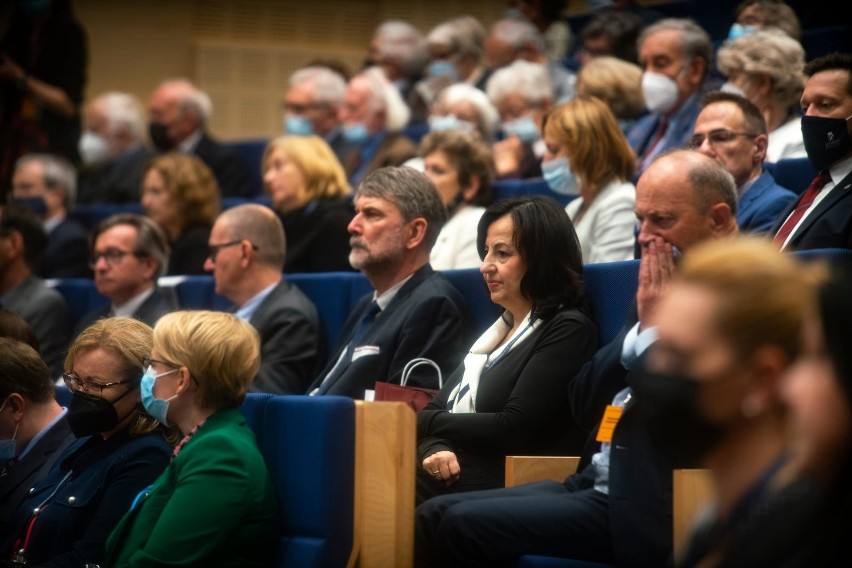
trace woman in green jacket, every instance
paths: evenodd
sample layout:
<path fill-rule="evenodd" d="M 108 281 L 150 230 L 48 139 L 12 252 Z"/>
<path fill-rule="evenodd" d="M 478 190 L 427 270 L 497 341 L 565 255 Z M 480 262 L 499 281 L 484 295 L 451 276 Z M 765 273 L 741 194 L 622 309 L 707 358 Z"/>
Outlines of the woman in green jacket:
<path fill-rule="evenodd" d="M 155 326 L 153 347 L 141 385 L 143 403 L 147 411 L 164 423 L 176 426 L 184 437 L 175 449 L 171 464 L 152 486 L 142 492 L 107 541 L 107 564 L 113 568 L 178 565 L 183 566 L 268 567 L 275 553 L 278 531 L 277 503 L 271 478 L 253 434 L 237 408 L 242 402 L 259 366 L 259 339 L 252 325 L 231 314 L 207 311 L 178 311 L 162 317 Z"/>

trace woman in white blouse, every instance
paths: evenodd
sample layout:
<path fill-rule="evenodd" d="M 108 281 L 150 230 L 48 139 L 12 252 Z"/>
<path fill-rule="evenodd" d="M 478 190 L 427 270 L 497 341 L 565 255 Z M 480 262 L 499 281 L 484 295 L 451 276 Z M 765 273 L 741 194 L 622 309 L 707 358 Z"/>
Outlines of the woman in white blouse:
<path fill-rule="evenodd" d="M 558 106 L 545 116 L 542 127 L 543 139 L 547 147 L 542 164 L 542 173 L 551 189 L 561 194 L 578 196 L 567 205 L 566 210 L 577 232 L 585 264 L 626 260 L 634 258 L 635 198 L 635 187 L 629 180 L 634 176 L 635 156 L 610 108 L 598 98 L 590 96 L 579 96 Z"/>
<path fill-rule="evenodd" d="M 430 263 L 435 270 L 470 268 L 479 267 L 480 259 L 476 244 L 478 222 L 487 205 L 491 203 L 491 188 L 494 175 L 491 150 L 477 134 L 458 130 L 443 130 L 429 133 L 421 142 L 419 155 L 423 158 L 425 175 L 436 185 L 449 212 L 449 219 L 442 229 L 430 254 Z"/>

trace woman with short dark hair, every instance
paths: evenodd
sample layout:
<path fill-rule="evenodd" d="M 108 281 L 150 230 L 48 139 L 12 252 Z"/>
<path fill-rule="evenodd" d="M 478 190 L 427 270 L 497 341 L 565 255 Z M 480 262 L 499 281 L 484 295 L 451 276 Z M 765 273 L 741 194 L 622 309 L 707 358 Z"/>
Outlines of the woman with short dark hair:
<path fill-rule="evenodd" d="M 483 215 L 478 226 L 477 241 L 482 263 L 480 269 L 493 301 L 506 309 L 500 318 L 474 343 L 463 363 L 446 382 L 436 398 L 418 414 L 418 451 L 422 467 L 418 469 L 417 492 L 419 501 L 443 493 L 503 487 L 505 455 L 543 455 L 580 453 L 586 435 L 571 421 L 566 384 L 598 348 L 598 330 L 590 316 L 582 283 L 583 263 L 575 231 L 563 208 L 552 197 L 530 196 L 492 204 Z"/>

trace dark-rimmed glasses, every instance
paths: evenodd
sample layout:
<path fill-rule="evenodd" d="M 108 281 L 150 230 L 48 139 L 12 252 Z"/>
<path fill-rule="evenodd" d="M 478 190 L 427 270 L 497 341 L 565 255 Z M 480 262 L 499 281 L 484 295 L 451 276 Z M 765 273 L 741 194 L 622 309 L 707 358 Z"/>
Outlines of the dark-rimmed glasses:
<path fill-rule="evenodd" d="M 688 147 L 694 149 L 700 148 L 706 139 L 711 145 L 722 144 L 729 142 L 740 136 L 755 137 L 759 134 L 755 133 L 737 132 L 721 129 L 717 129 L 706 134 L 696 134 L 689 140 Z"/>
<path fill-rule="evenodd" d="M 104 258 L 107 263 L 110 267 L 114 267 L 122 261 L 125 256 L 132 255 L 138 258 L 146 256 L 145 253 L 137 251 L 125 251 L 118 249 L 111 248 L 101 252 L 96 252 L 91 255 L 89 261 L 89 267 L 94 270 L 95 267 L 100 258 Z"/>
<path fill-rule="evenodd" d="M 216 258 L 218 254 L 222 249 L 240 244 L 246 240 L 244 239 L 241 239 L 219 244 L 208 244 L 208 258 L 214 263 L 216 262 Z M 248 241 L 251 246 L 253 250 L 258 251 L 259 250 L 258 246 Z"/>
<path fill-rule="evenodd" d="M 101 383 L 93 381 L 84 381 L 73 372 L 67 372 L 62 374 L 62 378 L 69 389 L 83 391 L 92 394 L 96 394 L 102 397 L 103 390 L 115 387 L 121 385 L 138 383 L 139 379 L 125 380 L 105 383 Z"/>

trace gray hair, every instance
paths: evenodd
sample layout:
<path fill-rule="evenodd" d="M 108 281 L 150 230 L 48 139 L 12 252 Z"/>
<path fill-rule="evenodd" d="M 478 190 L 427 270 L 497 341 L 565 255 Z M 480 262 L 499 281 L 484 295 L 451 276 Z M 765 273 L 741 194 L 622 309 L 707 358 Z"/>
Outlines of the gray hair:
<path fill-rule="evenodd" d="M 371 93 L 371 107 L 376 111 L 385 110 L 385 129 L 389 132 L 397 132 L 401 130 L 408 124 L 410 117 L 410 110 L 403 100 L 399 92 L 387 79 L 379 66 L 373 66 L 357 75 L 352 80 L 363 80 Z"/>
<path fill-rule="evenodd" d="M 272 210 L 265 206 L 257 204 L 243 204 L 225 210 L 219 217 L 217 221 L 223 223 L 231 239 L 247 240 L 257 247 L 259 261 L 266 266 L 280 270 L 283 269 L 286 253 L 286 241 L 284 229 L 281 220 Z"/>
<path fill-rule="evenodd" d="M 290 86 L 302 83 L 310 83 L 313 88 L 313 97 L 315 102 L 335 106 L 339 106 L 342 102 L 344 98 L 346 89 L 346 80 L 337 72 L 327 67 L 317 65 L 303 68 L 298 70 L 291 75 L 289 81 Z"/>
<path fill-rule="evenodd" d="M 417 218 L 424 218 L 428 224 L 422 245 L 429 251 L 433 247 L 442 228 L 448 218 L 447 210 L 436 187 L 425 174 L 407 166 L 388 166 L 376 170 L 365 177 L 357 188 L 354 198 L 369 197 L 384 199 L 394 204 L 399 210 L 405 222 L 409 222 Z"/>
<path fill-rule="evenodd" d="M 717 67 L 726 77 L 739 71 L 748 75 L 765 75 L 770 77 L 772 84 L 770 94 L 774 101 L 786 107 L 797 106 L 807 80 L 803 71 L 805 63 L 805 51 L 799 42 L 782 32 L 774 30 L 761 30 L 724 43 L 719 49 L 717 55 Z"/>
<path fill-rule="evenodd" d="M 103 105 L 104 112 L 107 118 L 109 132 L 114 133 L 124 126 L 132 138 L 137 141 L 144 140 L 146 129 L 146 123 L 142 107 L 138 99 L 133 94 L 115 91 L 110 91 L 100 95 L 93 100 L 93 104 L 99 102 Z"/>
<path fill-rule="evenodd" d="M 688 18 L 666 18 L 649 25 L 641 31 L 637 44 L 640 50 L 645 40 L 651 35 L 664 30 L 673 30 L 679 33 L 681 45 L 681 52 L 684 58 L 691 61 L 698 57 L 705 61 L 704 72 L 704 77 L 708 75 L 713 55 L 713 46 L 710 37 L 704 29 L 693 20 Z"/>
<path fill-rule="evenodd" d="M 200 124 L 204 126 L 208 123 L 212 115 L 213 109 L 212 102 L 208 94 L 200 89 L 187 79 L 181 78 L 176 79 L 171 79 L 161 82 L 160 87 L 167 86 L 175 89 L 178 95 L 179 107 L 182 112 L 192 112 L 197 118 Z"/>
<path fill-rule="evenodd" d="M 552 101 L 554 97 L 554 91 L 546 66 L 524 60 L 517 60 L 509 65 L 494 72 L 486 86 L 486 92 L 492 103 L 496 106 L 507 96 L 514 93 L 518 94 L 531 106 L 539 105 L 547 101 Z"/>
<path fill-rule="evenodd" d="M 90 244 L 90 252 L 94 253 L 94 248 L 98 237 L 107 230 L 120 225 L 128 225 L 134 227 L 137 231 L 135 248 L 134 252 L 143 254 L 154 259 L 157 267 L 154 279 L 161 277 L 168 264 L 170 249 L 166 235 L 158 224 L 146 216 L 129 213 L 119 213 L 106 218 L 97 225 L 91 235 Z"/>
<path fill-rule="evenodd" d="M 455 83 L 441 90 L 438 95 L 436 101 L 437 106 L 444 106 L 454 104 L 458 102 L 470 102 L 477 110 L 479 129 L 487 140 L 493 141 L 501 119 L 497 110 L 483 91 L 467 83 Z"/>
<path fill-rule="evenodd" d="M 546 48 L 543 36 L 535 26 L 528 21 L 514 18 L 507 18 L 494 23 L 490 29 L 489 35 L 497 39 L 501 42 L 517 50 L 521 49 L 529 45 L 533 46 L 539 53 L 544 53 Z"/>
<path fill-rule="evenodd" d="M 395 59 L 403 70 L 408 76 L 414 76 L 421 72 L 429 58 L 426 48 L 426 42 L 421 32 L 408 22 L 397 20 L 389 20 L 381 24 L 374 33 L 374 37 L 377 41 L 378 49 L 382 56 Z"/>
<path fill-rule="evenodd" d="M 76 203 L 77 189 L 77 173 L 72 164 L 62 156 L 42 153 L 25 154 L 17 160 L 15 166 L 16 170 L 30 163 L 36 163 L 41 165 L 43 179 L 46 186 L 50 188 L 60 187 L 64 192 L 64 205 L 67 210 L 71 210 Z"/>
<path fill-rule="evenodd" d="M 481 23 L 474 17 L 467 15 L 454 18 L 441 23 L 431 30 L 426 39 L 427 44 L 436 44 L 447 45 L 450 49 L 451 53 L 461 55 L 472 55 L 478 60 L 483 55 L 486 33 Z"/>

